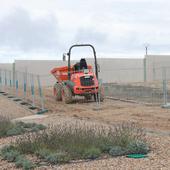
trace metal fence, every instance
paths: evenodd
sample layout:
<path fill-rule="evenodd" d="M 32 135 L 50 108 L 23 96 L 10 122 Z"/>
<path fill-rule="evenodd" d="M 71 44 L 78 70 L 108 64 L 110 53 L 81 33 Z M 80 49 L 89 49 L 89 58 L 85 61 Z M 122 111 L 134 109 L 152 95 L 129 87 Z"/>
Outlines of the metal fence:
<path fill-rule="evenodd" d="M 169 105 L 168 102 L 170 99 L 170 73 L 170 68 L 166 67 L 162 67 L 164 68 L 158 68 L 154 70 L 154 77 L 148 81 L 134 82 L 125 83 L 118 81 L 117 81 L 113 83 L 104 83 L 105 93 L 106 96 L 113 99 L 118 100 L 128 101 L 142 103 L 146 104 L 159 105 L 164 107 L 165 105 L 166 107 Z"/>
<path fill-rule="evenodd" d="M 18 101 L 20 98 L 22 103 L 29 103 L 31 108 L 39 108 L 39 110 L 44 111 L 48 108 L 49 109 L 56 109 L 55 106 L 56 101 L 53 95 L 53 86 L 55 79 L 50 74 L 44 75 L 37 75 L 26 72 L 28 71 L 23 72 L 17 71 L 13 72 L 9 70 L 0 69 L 0 92 L 5 95 L 8 94 L 8 97 Z M 149 81 L 132 82 L 128 81 L 125 82 L 118 80 L 114 82 L 103 82 L 104 89 L 106 98 L 118 100 L 134 102 L 155 105 L 163 106 L 165 108 L 169 108 L 170 98 L 170 68 L 165 67 L 163 68 L 158 68 L 154 70 L 154 79 Z M 113 76 L 113 70 L 112 72 L 108 72 L 107 76 Z M 124 76 L 126 76 L 127 70 L 124 70 Z M 136 70 L 135 69 L 132 76 L 135 75 Z M 52 80 L 54 82 L 49 82 Z M 96 103 L 99 104 L 101 103 Z"/>
<path fill-rule="evenodd" d="M 37 108 L 38 112 L 43 112 L 46 110 L 44 104 L 44 100 L 43 91 L 41 83 L 41 79 L 39 75 L 35 75 L 25 72 L 14 71 L 16 72 L 14 73 L 9 70 L 4 70 L 0 69 L 0 93 L 5 96 L 14 100 L 15 101 L 20 102 L 20 104 L 28 106 L 29 108 L 33 110 Z"/>

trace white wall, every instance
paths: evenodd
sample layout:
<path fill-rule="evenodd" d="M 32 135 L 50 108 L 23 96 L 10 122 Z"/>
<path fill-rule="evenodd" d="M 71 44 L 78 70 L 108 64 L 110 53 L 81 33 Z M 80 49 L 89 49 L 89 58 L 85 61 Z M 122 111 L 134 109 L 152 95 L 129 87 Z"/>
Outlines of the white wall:
<path fill-rule="evenodd" d="M 167 74 L 166 74 L 168 79 L 170 79 L 170 55 L 149 55 L 145 56 L 146 58 L 147 76 L 147 80 L 149 81 L 153 81 L 162 80 L 163 76 L 164 72 L 163 74 L 163 68 L 167 67 Z"/>
<path fill-rule="evenodd" d="M 104 82 L 139 82 L 143 81 L 143 60 L 141 59 L 109 59 L 99 58 L 98 61 L 98 65 L 99 63 L 101 72 L 100 70 L 99 76 L 103 81 Z M 22 72 L 26 71 L 30 73 L 41 75 L 41 80 L 43 85 L 53 85 L 55 81 L 55 79 L 51 74 L 50 72 L 53 68 L 67 65 L 67 61 L 55 60 L 27 60 L 16 60 L 15 62 L 16 66 L 16 70 Z M 87 63 L 93 65 L 94 68 L 94 60 L 92 59 L 87 59 Z M 74 64 L 76 61 L 74 60 L 70 63 Z"/>
<path fill-rule="evenodd" d="M 99 73 L 99 77 L 102 78 L 103 82 L 120 82 L 124 83 L 129 82 L 143 82 L 144 78 L 144 74 L 143 59 L 125 59 L 105 58 L 98 58 L 98 63 L 100 67 L 101 72 Z M 27 71 L 29 73 L 40 75 L 41 77 L 42 84 L 45 86 L 54 84 L 56 80 L 55 79 L 51 74 L 50 72 L 53 68 L 67 65 L 67 61 L 55 60 L 16 60 L 15 63 L 17 72 L 18 71 L 23 72 Z M 167 71 L 167 77 L 170 79 L 170 55 L 147 55 L 146 58 L 146 65 L 147 81 L 162 80 L 162 67 L 169 67 Z M 0 64 L 0 69 L 3 69 L 12 70 L 12 64 Z M 94 61 L 92 58 L 87 60 L 88 63 L 93 65 L 94 67 Z M 73 64 L 77 61 L 73 60 L 72 63 Z"/>
<path fill-rule="evenodd" d="M 11 72 L 12 68 L 12 63 L 0 63 L 0 69 L 5 70 L 10 70 Z"/>

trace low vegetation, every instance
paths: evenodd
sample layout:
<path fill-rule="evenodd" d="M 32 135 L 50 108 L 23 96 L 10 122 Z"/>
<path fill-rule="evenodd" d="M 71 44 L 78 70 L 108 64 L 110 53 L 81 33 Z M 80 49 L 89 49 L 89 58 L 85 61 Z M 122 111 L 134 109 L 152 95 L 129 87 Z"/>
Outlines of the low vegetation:
<path fill-rule="evenodd" d="M 30 133 L 22 136 L 17 139 L 15 143 L 2 150 L 1 154 L 4 159 L 15 162 L 16 166 L 25 169 L 24 166 L 30 167 L 30 169 L 36 166 L 28 160 L 25 160 L 24 156 L 21 157 L 21 155 L 32 155 L 36 156 L 38 160 L 52 164 L 58 164 L 65 163 L 69 162 L 73 160 L 88 159 L 94 159 L 101 158 L 105 155 L 117 156 L 121 156 L 129 154 L 134 154 L 141 153 L 145 154 L 149 152 L 149 147 L 146 142 L 145 134 L 143 130 L 135 124 L 131 123 L 125 123 L 113 126 L 105 126 L 93 124 L 76 122 L 76 123 L 63 124 L 53 127 L 49 127 L 48 129 L 34 133 Z M 21 160 L 24 159 L 24 161 Z"/>
<path fill-rule="evenodd" d="M 10 136 L 20 135 L 26 133 L 31 132 L 35 132 L 46 129 L 46 127 L 44 125 L 33 123 L 16 122 L 12 122 L 8 117 L 0 115 L 0 138 Z"/>

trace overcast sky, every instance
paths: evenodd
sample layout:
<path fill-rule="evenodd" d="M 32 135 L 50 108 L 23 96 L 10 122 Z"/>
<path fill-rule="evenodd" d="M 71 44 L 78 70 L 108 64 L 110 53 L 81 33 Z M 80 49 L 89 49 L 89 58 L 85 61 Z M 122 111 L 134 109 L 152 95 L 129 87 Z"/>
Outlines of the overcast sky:
<path fill-rule="evenodd" d="M 0 62 L 11 62 L 15 59 L 62 59 L 62 52 L 67 52 L 69 46 L 75 43 L 92 43 L 96 48 L 99 57 L 144 57 L 144 45 L 149 43 L 149 53 L 160 54 L 170 54 L 170 0 L 87 0 L 0 0 Z M 84 53 L 90 52 L 92 51 L 82 50 L 76 51 L 75 54 L 79 53 L 80 57 Z"/>

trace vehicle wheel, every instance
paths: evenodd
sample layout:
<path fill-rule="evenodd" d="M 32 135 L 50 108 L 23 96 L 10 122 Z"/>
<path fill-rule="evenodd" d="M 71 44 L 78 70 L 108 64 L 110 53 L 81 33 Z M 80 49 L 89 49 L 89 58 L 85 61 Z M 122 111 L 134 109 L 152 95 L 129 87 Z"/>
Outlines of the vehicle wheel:
<path fill-rule="evenodd" d="M 87 100 L 91 100 L 92 99 L 92 95 L 90 93 L 89 95 L 85 95 L 85 99 Z"/>
<path fill-rule="evenodd" d="M 63 85 L 62 88 L 62 101 L 66 103 L 67 104 L 71 103 L 72 101 L 72 94 L 71 89 L 67 86 Z"/>
<path fill-rule="evenodd" d="M 54 88 L 54 93 L 56 101 L 61 101 L 62 99 L 61 91 L 62 87 L 60 83 L 55 83 Z"/>

